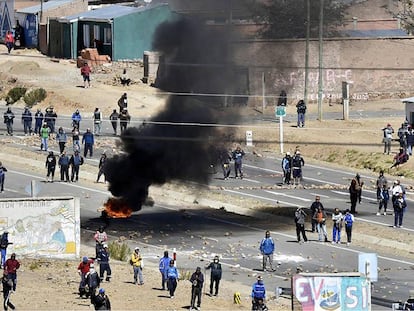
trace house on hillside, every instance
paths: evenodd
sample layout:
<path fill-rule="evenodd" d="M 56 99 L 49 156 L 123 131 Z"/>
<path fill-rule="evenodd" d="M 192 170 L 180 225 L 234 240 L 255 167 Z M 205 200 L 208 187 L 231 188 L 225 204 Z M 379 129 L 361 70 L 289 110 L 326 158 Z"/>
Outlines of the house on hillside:
<path fill-rule="evenodd" d="M 69 58 L 77 58 L 82 49 L 93 47 L 98 49 L 99 54 L 109 55 L 113 61 L 129 59 L 142 59 L 144 51 L 152 49 L 152 37 L 158 25 L 165 21 L 179 18 L 179 15 L 170 10 L 169 6 L 165 4 L 142 7 L 132 7 L 120 5 L 113 5 L 94 10 L 50 20 L 50 36 L 49 55 L 54 57 Z"/>
<path fill-rule="evenodd" d="M 39 47 L 42 53 L 47 54 L 48 41 L 47 32 L 47 23 L 50 18 L 73 14 L 87 10 L 88 6 L 88 0 L 52 0 L 48 1 L 41 1 L 40 4 L 16 10 L 15 17 L 23 28 L 24 30 L 25 43 L 26 47 Z"/>

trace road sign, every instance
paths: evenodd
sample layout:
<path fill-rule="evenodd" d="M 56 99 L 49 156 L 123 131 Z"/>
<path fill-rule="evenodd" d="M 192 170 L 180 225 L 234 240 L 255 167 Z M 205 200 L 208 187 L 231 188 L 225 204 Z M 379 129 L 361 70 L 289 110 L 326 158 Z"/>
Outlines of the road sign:
<path fill-rule="evenodd" d="M 277 106 L 275 110 L 275 113 L 276 117 L 282 117 L 286 116 L 286 110 L 284 106 Z"/>

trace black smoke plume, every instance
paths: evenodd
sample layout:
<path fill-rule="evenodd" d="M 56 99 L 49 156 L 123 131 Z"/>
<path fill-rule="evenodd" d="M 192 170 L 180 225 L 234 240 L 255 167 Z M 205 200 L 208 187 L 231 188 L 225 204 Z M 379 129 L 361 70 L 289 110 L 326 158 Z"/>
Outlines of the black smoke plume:
<path fill-rule="evenodd" d="M 163 111 L 138 128 L 128 128 L 120 137 L 124 153 L 108 160 L 104 171 L 109 184 L 109 189 L 114 196 L 126 201 L 133 210 L 139 210 L 147 197 L 149 186 L 153 184 L 163 184 L 170 181 L 193 181 L 207 184 L 211 176 L 210 165 L 216 162 L 219 154 L 228 148 L 223 143 L 223 135 L 229 135 L 229 129 L 225 133 L 214 125 L 228 121 L 216 107 L 223 105 L 224 97 L 219 95 L 234 89 L 232 85 L 234 79 L 229 60 L 229 37 L 226 31 L 218 32 L 209 30 L 201 23 L 186 18 L 179 21 L 164 23 L 157 29 L 153 43 L 153 49 L 162 53 L 162 64 L 159 69 L 156 86 L 162 90 L 181 94 L 170 96 Z M 182 95 L 186 94 L 197 93 L 193 95 Z"/>

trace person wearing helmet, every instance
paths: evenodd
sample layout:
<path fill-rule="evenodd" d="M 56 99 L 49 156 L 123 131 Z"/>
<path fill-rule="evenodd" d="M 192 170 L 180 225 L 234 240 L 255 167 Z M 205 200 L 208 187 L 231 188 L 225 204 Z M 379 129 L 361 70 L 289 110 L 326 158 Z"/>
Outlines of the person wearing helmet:
<path fill-rule="evenodd" d="M 133 254 L 131 256 L 131 265 L 133 266 L 134 278 L 134 284 L 143 285 L 144 283 L 142 271 L 143 267 L 143 259 L 140 253 L 140 251 L 139 247 L 135 247 Z M 136 281 L 139 280 L 139 283 Z"/>
<path fill-rule="evenodd" d="M 219 256 L 215 256 L 212 262 L 207 266 L 206 265 L 206 269 L 211 269 L 210 280 L 210 296 L 213 295 L 213 286 L 215 289 L 214 297 L 218 295 L 219 288 L 219 284 L 222 277 L 222 269 L 221 264 L 219 261 Z"/>
<path fill-rule="evenodd" d="M 95 296 L 93 300 L 93 303 L 95 310 L 111 310 L 111 306 L 109 298 L 106 294 L 106 293 L 104 288 L 100 288 L 98 293 L 99 294 Z"/>

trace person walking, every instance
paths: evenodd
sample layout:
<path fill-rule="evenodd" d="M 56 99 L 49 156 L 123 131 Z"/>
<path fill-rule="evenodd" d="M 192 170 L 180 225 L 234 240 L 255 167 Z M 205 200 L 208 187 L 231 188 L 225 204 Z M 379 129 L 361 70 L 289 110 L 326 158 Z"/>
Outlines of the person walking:
<path fill-rule="evenodd" d="M 332 241 L 333 245 L 335 243 L 339 244 L 340 243 L 341 235 L 342 224 L 343 216 L 341 212 L 340 212 L 338 208 L 335 208 L 333 214 L 332 213 L 333 229 L 333 234 Z"/>
<path fill-rule="evenodd" d="M 358 199 L 358 192 L 359 190 L 356 178 L 353 178 L 349 187 L 349 191 L 351 204 L 351 213 L 353 214 L 357 214 L 356 207 L 356 206 Z"/>
<path fill-rule="evenodd" d="M 13 310 L 17 309 L 15 307 L 10 300 L 11 295 L 13 291 L 13 284 L 12 280 L 9 279 L 6 273 L 4 273 L 2 278 L 3 298 L 4 298 L 3 307 L 4 310 L 7 311 L 9 307 Z"/>
<path fill-rule="evenodd" d="M 169 256 L 168 251 L 164 251 L 164 254 L 162 258 L 160 259 L 159 264 L 159 270 L 161 274 L 162 278 L 162 287 L 161 285 L 162 290 L 164 290 L 166 289 L 167 277 L 167 271 L 169 267 L 169 264 L 172 259 Z"/>
<path fill-rule="evenodd" d="M 300 235 L 302 235 L 302 237 L 305 243 L 308 241 L 305 230 L 305 219 L 307 215 L 304 210 L 300 207 L 299 206 L 295 212 L 295 218 L 296 230 L 297 240 L 299 244 L 301 241 Z"/>
<path fill-rule="evenodd" d="M 403 218 L 407 205 L 402 192 L 400 192 L 399 194 L 398 192 L 398 197 L 393 201 L 394 215 L 394 224 L 393 228 L 402 228 L 403 226 Z"/>
<path fill-rule="evenodd" d="M 173 299 L 179 278 L 179 273 L 178 269 L 174 266 L 174 260 L 171 260 L 169 264 L 169 266 L 166 273 L 167 279 L 167 287 L 169 291 L 170 297 L 171 298 Z"/>
<path fill-rule="evenodd" d="M 58 163 L 58 164 L 60 168 L 60 180 L 62 181 L 69 182 L 69 162 L 70 160 L 65 151 L 63 151 L 59 158 Z"/>
<path fill-rule="evenodd" d="M 72 118 L 72 127 L 76 127 L 76 128 L 80 129 L 80 123 L 82 119 L 81 115 L 78 109 L 76 109 L 76 110 L 72 115 L 71 120 Z"/>
<path fill-rule="evenodd" d="M 316 228 L 318 233 L 319 241 L 321 242 L 326 241 L 324 242 L 328 242 L 326 226 L 326 214 L 324 210 L 320 205 L 317 210 L 313 216 L 313 218 L 316 222 L 317 224 Z"/>
<path fill-rule="evenodd" d="M 53 182 L 54 180 L 55 171 L 57 162 L 54 154 L 51 150 L 46 158 L 46 161 L 45 166 L 47 170 L 46 181 L 47 182 Z"/>
<path fill-rule="evenodd" d="M 79 178 L 79 170 L 81 165 L 83 165 L 84 161 L 83 157 L 80 155 L 79 151 L 76 150 L 69 160 L 69 163 L 71 167 L 71 182 L 77 182 Z"/>
<path fill-rule="evenodd" d="M 119 111 L 121 114 L 123 110 L 128 108 L 128 102 L 127 93 L 123 93 L 123 95 L 119 98 L 118 103 Z"/>
<path fill-rule="evenodd" d="M 211 263 L 207 266 L 206 265 L 206 270 L 211 269 L 210 280 L 210 289 L 209 293 L 211 297 L 213 294 L 213 286 L 215 290 L 214 292 L 214 296 L 217 296 L 219 291 L 219 287 L 220 281 L 222 277 L 222 269 L 221 264 L 219 261 L 219 256 L 216 255 Z"/>
<path fill-rule="evenodd" d="M 59 127 L 58 131 L 56 135 L 56 141 L 58 142 L 59 146 L 60 153 L 62 154 L 65 149 L 65 146 L 67 142 L 67 135 L 63 128 L 64 127 Z"/>
<path fill-rule="evenodd" d="M 324 210 L 323 204 L 322 204 L 320 200 L 320 196 L 316 195 L 318 196 L 315 196 L 315 200 L 311 205 L 310 207 L 312 218 L 311 225 L 312 223 L 312 232 L 313 234 L 316 230 L 317 226 L 317 220 L 313 218 L 313 216 L 317 211 L 319 207 L 323 210 Z"/>
<path fill-rule="evenodd" d="M 87 256 L 84 256 L 77 269 L 79 275 L 81 279 L 79 285 L 79 295 L 81 299 L 85 295 L 87 295 L 86 288 L 86 280 L 87 274 L 90 270 L 90 267 L 92 263 L 93 265 L 93 260 L 88 258 Z"/>
<path fill-rule="evenodd" d="M 80 137 L 79 139 L 80 133 L 78 127 L 74 126 L 72 130 L 72 137 L 73 151 L 80 151 Z"/>
<path fill-rule="evenodd" d="M 84 156 L 86 159 L 88 151 L 91 158 L 93 155 L 94 136 L 95 135 L 91 132 L 90 128 L 87 128 L 86 132 L 83 135 L 82 140 L 82 144 L 84 144 Z"/>
<path fill-rule="evenodd" d="M 111 310 L 111 305 L 109 297 L 105 294 L 105 290 L 104 288 L 100 288 L 98 293 L 99 294 L 95 296 L 93 300 L 93 303 L 95 310 Z"/>
<path fill-rule="evenodd" d="M 8 55 L 14 47 L 15 40 L 13 35 L 11 31 L 9 29 L 6 33 L 4 41 L 8 51 Z"/>
<path fill-rule="evenodd" d="M 16 258 L 16 254 L 14 253 L 12 253 L 10 258 L 5 261 L 4 268 L 5 274 L 7 274 L 7 278 L 13 282 L 13 286 L 12 290 L 15 292 L 16 291 L 17 281 L 17 271 L 20 267 L 20 263 Z"/>
<path fill-rule="evenodd" d="M 110 258 L 110 254 L 108 246 L 105 242 L 103 246 L 98 255 L 99 268 L 100 278 L 101 283 L 104 279 L 105 271 L 106 273 L 106 277 L 105 281 L 110 283 L 111 275 L 111 268 L 109 262 Z"/>
<path fill-rule="evenodd" d="M 93 263 L 91 263 L 90 266 L 89 272 L 87 272 L 86 277 L 85 284 L 86 282 L 88 290 L 86 293 L 86 297 L 88 297 L 89 296 L 91 300 L 91 304 L 93 304 L 93 300 L 96 295 L 96 289 L 99 288 L 100 284 L 100 278 L 95 268 Z"/>
<path fill-rule="evenodd" d="M 394 129 L 392 127 L 390 123 L 388 123 L 386 127 L 382 129 L 383 131 L 383 136 L 384 150 L 384 154 L 388 154 L 389 155 L 391 151 L 391 143 L 393 139 L 392 134 L 394 133 Z"/>
<path fill-rule="evenodd" d="M 200 267 L 197 267 L 195 272 L 191 276 L 189 281 L 190 281 L 192 285 L 191 292 L 191 297 L 190 310 L 200 310 L 201 306 L 201 298 L 204 281 L 204 276 L 202 272 Z M 197 306 L 195 309 L 195 305 L 197 299 Z"/>
<path fill-rule="evenodd" d="M 100 178 L 103 174 L 104 178 L 104 182 L 106 182 L 106 176 L 105 178 L 104 168 L 107 158 L 107 156 L 105 152 L 103 152 L 99 161 L 98 168 L 98 173 L 96 182 L 99 183 Z"/>
<path fill-rule="evenodd" d="M 128 113 L 127 108 L 123 108 L 123 109 L 119 116 L 120 124 L 120 128 L 121 134 L 126 130 L 131 118 L 130 114 Z"/>
<path fill-rule="evenodd" d="M 274 271 L 273 266 L 273 254 L 275 249 L 275 245 L 273 240 L 271 236 L 270 237 L 270 232 L 268 229 L 265 233 L 265 237 L 262 240 L 260 244 L 260 251 L 263 257 L 262 259 L 262 263 L 263 271 L 267 271 L 266 270 L 267 261 L 269 261 L 270 269 L 270 271 Z"/>
<path fill-rule="evenodd" d="M 232 157 L 234 161 L 235 177 L 236 178 L 240 177 L 241 180 L 243 178 L 242 163 L 243 157 L 245 156 L 245 152 L 242 150 L 240 146 L 237 146 L 235 150 L 232 153 Z"/>
<path fill-rule="evenodd" d="M 93 114 L 94 130 L 94 134 L 99 136 L 101 132 L 102 114 L 99 108 L 97 107 L 94 112 Z"/>
<path fill-rule="evenodd" d="M 133 267 L 134 279 L 134 284 L 143 285 L 144 285 L 142 270 L 144 266 L 142 256 L 141 256 L 139 247 L 135 247 L 134 251 L 131 256 L 131 262 Z"/>
<path fill-rule="evenodd" d="M 81 68 L 81 75 L 83 78 L 84 88 L 92 87 L 91 86 L 90 79 L 91 69 L 86 61 L 83 65 Z"/>
<path fill-rule="evenodd" d="M 258 307 L 259 304 L 264 302 L 266 298 L 266 291 L 262 277 L 262 276 L 258 275 L 257 280 L 254 284 L 253 283 L 251 296 L 252 300 L 252 310 L 259 310 Z"/>
<path fill-rule="evenodd" d="M 119 115 L 115 108 L 109 117 L 114 133 L 115 137 L 117 134 L 117 127 L 119 116 Z"/>
<path fill-rule="evenodd" d="M 25 107 L 23 112 L 22 115 L 22 120 L 24 131 L 25 136 L 33 134 L 32 133 L 32 120 L 33 122 L 32 114 L 28 107 Z"/>
<path fill-rule="evenodd" d="M 44 119 L 50 129 L 51 134 L 52 133 L 55 133 L 55 126 L 57 118 L 57 115 L 52 106 L 46 109 L 45 115 Z"/>
<path fill-rule="evenodd" d="M 6 111 L 5 113 L 4 111 L 4 122 L 6 125 L 7 130 L 7 134 L 11 136 L 13 135 L 13 124 L 15 116 L 10 107 L 8 107 Z"/>
<path fill-rule="evenodd" d="M 307 108 L 306 104 L 304 100 L 298 100 L 300 101 L 296 104 L 297 112 L 297 127 L 300 128 L 305 126 L 305 115 Z"/>
<path fill-rule="evenodd" d="M 292 158 L 290 152 L 287 152 L 285 156 L 282 160 L 281 164 L 283 172 L 283 184 L 285 184 L 289 185 L 290 183 L 292 167 Z"/>
<path fill-rule="evenodd" d="M 388 203 L 390 197 L 389 194 L 389 190 L 387 186 L 387 185 L 384 184 L 381 193 L 380 192 L 379 205 L 378 211 L 375 215 L 380 216 L 383 208 L 383 214 L 384 216 L 387 215 L 387 211 Z"/>
<path fill-rule="evenodd" d="M 5 265 L 7 253 L 7 249 L 8 245 L 14 244 L 11 242 L 9 242 L 8 235 L 9 237 L 9 232 L 5 230 L 1 236 L 0 243 L 1 261 L 1 266 L 3 267 Z"/>
<path fill-rule="evenodd" d="M 40 131 L 41 143 L 40 149 L 46 151 L 48 151 L 48 142 L 50 134 L 50 129 L 47 124 L 46 122 L 45 122 L 42 127 Z"/>
<path fill-rule="evenodd" d="M 6 172 L 8 171 L 6 167 L 5 168 L 0 160 L 0 193 L 3 193 L 4 191 L 5 175 Z"/>
<path fill-rule="evenodd" d="M 43 124 L 43 119 L 44 121 L 43 114 L 41 111 L 41 109 L 37 109 L 37 110 L 34 116 L 35 118 L 35 125 L 34 132 L 38 135 L 40 136 L 40 130 Z"/>
<path fill-rule="evenodd" d="M 102 226 L 100 226 L 94 235 L 95 245 L 95 257 L 97 258 L 100 252 L 103 248 L 103 244 L 108 241 L 108 237 L 106 232 L 104 231 L 104 227 Z"/>
<path fill-rule="evenodd" d="M 351 244 L 352 234 L 352 229 L 354 221 L 354 216 L 351 214 L 349 209 L 347 209 L 344 216 L 344 221 L 345 229 L 347 237 L 347 245 L 349 246 L 350 242 Z"/>
<path fill-rule="evenodd" d="M 380 195 L 384 185 L 388 188 L 388 182 L 385 176 L 384 177 L 384 172 L 382 169 L 379 173 L 379 175 L 376 181 L 377 193 L 377 198 L 378 202 L 380 199 Z"/>
<path fill-rule="evenodd" d="M 359 174 L 357 173 L 355 177 L 356 181 L 357 199 L 358 203 L 361 204 L 362 194 L 362 190 L 364 183 Z"/>

